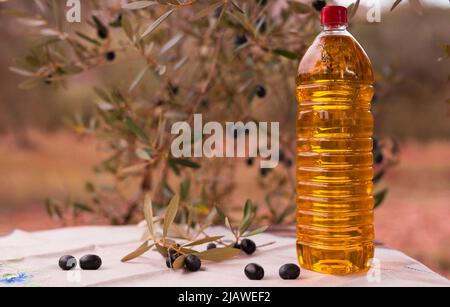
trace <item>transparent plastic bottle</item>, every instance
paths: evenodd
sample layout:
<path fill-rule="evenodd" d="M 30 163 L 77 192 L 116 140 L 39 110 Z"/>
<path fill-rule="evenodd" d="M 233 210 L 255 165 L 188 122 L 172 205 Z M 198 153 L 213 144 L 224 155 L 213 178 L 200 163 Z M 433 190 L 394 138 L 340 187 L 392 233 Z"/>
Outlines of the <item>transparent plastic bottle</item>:
<path fill-rule="evenodd" d="M 328 6 L 322 9 L 322 19 L 323 31 L 315 40 L 304 56 L 300 64 L 297 77 L 298 114 L 297 123 L 297 250 L 300 264 L 304 268 L 318 272 L 338 275 L 366 271 L 374 254 L 373 197 L 373 164 L 372 149 L 373 117 L 371 111 L 371 101 L 374 93 L 373 86 L 374 81 L 371 63 L 363 49 L 347 30 L 347 11 L 345 7 L 335 6 Z"/>

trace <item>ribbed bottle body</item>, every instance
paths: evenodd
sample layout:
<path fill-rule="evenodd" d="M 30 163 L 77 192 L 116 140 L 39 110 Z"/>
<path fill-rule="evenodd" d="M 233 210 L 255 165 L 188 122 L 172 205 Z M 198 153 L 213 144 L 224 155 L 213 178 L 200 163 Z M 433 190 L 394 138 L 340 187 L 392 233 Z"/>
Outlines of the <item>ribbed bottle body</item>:
<path fill-rule="evenodd" d="M 373 198 L 373 164 L 372 149 L 373 117 L 371 111 L 371 101 L 374 93 L 372 72 L 369 60 L 357 42 L 346 31 L 343 35 L 338 32 L 329 33 L 325 32 L 320 35 L 302 60 L 297 81 L 298 111 L 297 126 L 297 248 L 300 264 L 305 268 L 323 273 L 336 274 L 346 274 L 367 270 L 369 261 L 374 253 Z"/>

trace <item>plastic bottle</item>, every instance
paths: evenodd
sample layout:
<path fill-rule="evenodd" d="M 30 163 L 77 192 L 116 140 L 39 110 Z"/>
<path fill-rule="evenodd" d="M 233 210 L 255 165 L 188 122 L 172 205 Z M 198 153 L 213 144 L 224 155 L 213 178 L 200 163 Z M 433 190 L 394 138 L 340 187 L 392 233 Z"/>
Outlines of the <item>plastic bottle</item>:
<path fill-rule="evenodd" d="M 370 61 L 362 48 L 346 29 L 348 24 L 346 7 L 328 6 L 322 9 L 322 20 L 323 30 L 305 54 L 300 64 L 297 77 L 298 116 L 297 121 L 297 250 L 300 264 L 304 268 L 318 272 L 338 275 L 366 271 L 374 254 L 373 199 L 373 164 L 372 149 L 373 117 L 371 113 L 371 101 L 374 93 L 373 86 L 374 80 Z"/>

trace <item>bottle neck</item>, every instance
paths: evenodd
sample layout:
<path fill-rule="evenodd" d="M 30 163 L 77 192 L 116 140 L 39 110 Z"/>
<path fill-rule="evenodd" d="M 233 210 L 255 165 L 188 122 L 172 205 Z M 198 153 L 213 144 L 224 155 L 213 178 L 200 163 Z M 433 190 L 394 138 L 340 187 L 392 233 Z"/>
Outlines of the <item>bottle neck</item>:
<path fill-rule="evenodd" d="M 347 30 L 348 25 L 346 24 L 338 24 L 334 25 L 323 25 L 323 30 L 327 32 L 331 31 L 335 32 L 336 31 L 341 31 L 343 32 Z"/>

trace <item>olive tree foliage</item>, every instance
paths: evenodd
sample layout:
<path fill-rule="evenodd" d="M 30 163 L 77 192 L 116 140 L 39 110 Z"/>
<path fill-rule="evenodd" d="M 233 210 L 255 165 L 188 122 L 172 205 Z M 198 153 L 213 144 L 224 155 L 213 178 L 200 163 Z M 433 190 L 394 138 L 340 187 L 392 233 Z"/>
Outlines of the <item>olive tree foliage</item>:
<path fill-rule="evenodd" d="M 320 30 L 318 3 L 298 1 L 232 0 L 215 0 L 108 1 L 104 0 L 82 1 L 82 18 L 80 23 L 68 23 L 65 18 L 67 9 L 65 1 L 53 0 L 33 0 L 19 10 L 10 5 L 1 12 L 15 17 L 17 21 L 28 26 L 27 34 L 36 38 L 34 46 L 10 70 L 27 78 L 18 87 L 31 90 L 37 86 L 51 86 L 55 88 L 68 88 L 68 80 L 91 71 L 108 71 L 94 81 L 92 87 L 97 97 L 95 113 L 91 117 L 79 116 L 68 121 L 68 125 L 79 135 L 94 135 L 102 149 L 110 156 L 95 168 L 100 182 L 86 182 L 89 201 L 81 202 L 71 196 L 64 200 L 47 199 L 47 209 L 52 216 L 71 219 L 86 214 L 106 219 L 113 224 L 128 224 L 142 218 L 140 205 L 144 193 L 151 192 L 154 206 L 163 209 L 172 196 L 177 193 L 181 197 L 179 221 L 192 224 L 207 215 L 213 206 L 229 208 L 232 193 L 241 188 L 235 182 L 245 175 L 260 188 L 251 192 L 244 191 L 248 199 L 261 194 L 266 210 L 258 217 L 273 223 L 292 221 L 295 204 L 295 121 L 296 117 L 295 76 L 299 60 Z M 258 170 L 257 161 L 230 159 L 187 159 L 171 157 L 170 146 L 174 137 L 170 130 L 173 123 L 180 120 L 191 122 L 195 113 L 203 113 L 203 121 L 238 122 L 280 121 L 281 164 L 272 171 Z M 385 159 L 375 180 L 380 180 L 386 169 L 394 163 L 392 159 Z M 358 8 L 359 0 L 349 7 L 351 17 Z M 374 196 L 379 204 L 384 197 L 386 189 Z M 227 137 L 246 137 L 240 134 Z"/>

